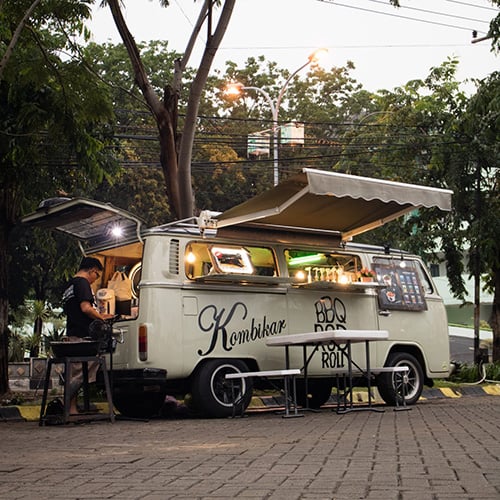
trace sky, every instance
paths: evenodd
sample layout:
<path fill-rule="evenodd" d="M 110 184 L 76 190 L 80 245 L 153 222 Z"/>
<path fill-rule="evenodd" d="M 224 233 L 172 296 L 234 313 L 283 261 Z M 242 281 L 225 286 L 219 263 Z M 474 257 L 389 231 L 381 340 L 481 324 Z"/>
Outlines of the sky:
<path fill-rule="evenodd" d="M 263 55 L 269 60 L 276 61 L 279 67 L 294 71 L 305 63 L 309 54 L 321 46 L 328 49 L 327 57 L 321 62 L 326 69 L 344 65 L 351 60 L 356 68 L 351 74 L 366 90 L 393 89 L 413 79 L 422 79 L 427 76 L 431 67 L 438 66 L 449 57 L 457 56 L 459 60 L 458 80 L 463 81 L 472 78 L 483 78 L 500 68 L 500 55 L 492 54 L 490 40 L 472 44 L 472 31 L 477 30 L 479 38 L 487 33 L 489 21 L 499 12 L 488 0 L 399 0 L 404 8 L 397 9 L 389 5 L 389 0 L 237 0 L 230 24 L 212 67 L 224 70 L 226 60 L 230 60 L 242 66 L 248 57 Z M 169 8 L 160 8 L 158 0 L 125 0 L 125 18 L 136 41 L 167 40 L 170 49 L 183 52 L 201 5 L 200 0 L 171 0 Z M 96 42 L 121 42 L 108 8 L 96 8 L 90 26 Z M 203 45 L 199 44 L 188 66 L 197 67 Z M 470 93 L 474 88 L 472 84 L 464 84 L 464 90 Z M 202 31 L 204 43 L 206 32 Z"/>

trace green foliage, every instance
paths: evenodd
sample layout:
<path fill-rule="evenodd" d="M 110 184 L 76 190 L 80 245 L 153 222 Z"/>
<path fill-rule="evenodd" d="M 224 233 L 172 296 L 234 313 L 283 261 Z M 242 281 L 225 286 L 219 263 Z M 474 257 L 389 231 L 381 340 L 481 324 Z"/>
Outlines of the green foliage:
<path fill-rule="evenodd" d="M 462 145 L 458 152 L 462 160 L 450 181 L 461 193 L 460 200 L 457 200 L 457 210 L 460 220 L 467 223 L 466 241 L 471 247 L 480 249 L 480 272 L 488 274 L 488 283 L 491 287 L 495 283 L 496 273 L 500 271 L 500 242 L 498 236 L 500 232 L 500 174 L 498 168 L 500 157 L 500 72 L 496 72 L 479 83 L 478 91 L 470 100 L 458 128 L 458 132 Z M 471 273 L 474 268 L 470 266 Z"/>
<path fill-rule="evenodd" d="M 3 58 L 9 43 L 17 41 L 0 77 L 0 291 L 0 334 L 3 338 L 0 345 L 5 346 L 0 352 L 0 394 L 8 389 L 6 368 L 8 328 L 8 272 L 13 273 L 13 267 L 7 266 L 20 257 L 16 253 L 8 255 L 7 241 L 15 247 L 23 246 L 11 240 L 12 232 L 19 215 L 36 207 L 41 199 L 67 193 L 78 194 L 86 191 L 92 186 L 117 172 L 117 164 L 108 146 L 111 142 L 113 110 L 106 87 L 89 71 L 89 67 L 77 59 L 78 49 L 74 44 L 75 36 L 88 36 L 83 24 L 90 14 L 91 0 L 48 0 L 40 2 L 17 39 L 11 38 L 32 1 L 28 0 L 4 0 L 1 4 L 0 50 Z M 46 300 L 42 284 L 38 299 Z M 41 269 L 36 275 L 35 282 L 45 270 Z M 18 269 L 30 271 L 22 263 Z M 30 283 L 35 290 L 38 283 Z"/>
<path fill-rule="evenodd" d="M 9 291 L 9 298 L 11 306 L 16 307 L 24 302 L 28 296 L 40 301 L 47 301 L 54 306 L 59 304 L 64 285 L 73 273 L 81 259 L 81 254 L 75 242 L 63 235 L 38 228 L 17 226 L 13 231 L 9 246 L 10 254 L 9 279 L 10 284 Z"/>
<path fill-rule="evenodd" d="M 61 51 L 73 51 L 73 46 L 66 33 L 80 33 L 83 28 L 83 21 L 89 14 L 88 7 L 90 2 L 65 1 L 61 2 L 42 2 L 30 22 L 30 27 L 25 29 L 11 56 L 0 84 L 0 183 L 5 194 L 5 205 L 0 208 L 0 219 L 7 218 L 12 225 L 23 204 L 30 208 L 43 197 L 52 196 L 58 191 L 70 192 L 85 188 L 111 174 L 116 167 L 109 152 L 105 147 L 111 131 L 109 124 L 113 115 L 107 90 L 99 80 L 93 77 L 86 65 L 66 55 L 62 58 Z M 24 11 L 13 9 L 11 21 L 15 23 Z M 4 15 L 9 15 L 11 2 L 6 2 Z"/>
<path fill-rule="evenodd" d="M 27 350 L 31 358 L 39 356 L 39 349 L 43 346 L 46 353 L 50 351 L 49 346 L 49 342 L 55 340 L 60 340 L 65 332 L 65 319 L 61 314 L 57 313 L 44 302 L 38 300 L 30 301 L 28 300 L 14 308 L 10 309 L 10 322 L 11 328 L 9 334 L 9 361 L 22 361 Z M 51 322 L 52 326 L 48 333 L 43 331 L 43 325 Z"/>
<path fill-rule="evenodd" d="M 500 381 L 500 365 L 499 361 L 494 363 L 489 363 L 480 366 L 475 364 L 466 364 L 466 363 L 459 365 L 457 371 L 449 377 L 449 381 L 456 383 L 475 383 L 481 381 Z"/>
<path fill-rule="evenodd" d="M 120 110 L 131 109 L 136 110 L 141 108 L 146 111 L 148 109 L 141 93 L 131 76 L 133 74 L 132 67 L 126 50 L 123 44 L 114 44 L 110 43 L 100 44 L 90 43 L 85 48 L 82 53 L 84 59 L 91 68 L 108 87 L 111 93 L 115 109 Z M 153 40 L 146 43 L 138 44 L 144 66 L 154 90 L 159 96 L 163 93 L 166 85 L 172 84 L 172 73 L 170 69 L 174 66 L 174 61 L 180 57 L 180 53 L 168 50 L 168 41 Z M 137 114 L 130 123 L 135 127 L 140 126 L 141 120 L 154 126 L 154 121 L 150 114 L 146 112 L 139 121 Z M 193 74 L 192 70 L 187 70 L 188 77 Z"/>
<path fill-rule="evenodd" d="M 46 334 L 42 335 L 42 342 L 44 346 L 45 353 L 48 355 L 53 355 L 51 346 L 51 342 L 55 342 L 62 341 L 65 335 L 65 327 L 60 324 L 57 324 L 57 320 L 54 318 L 54 324 L 52 329 Z"/>
<path fill-rule="evenodd" d="M 8 362 L 22 362 L 24 359 L 25 348 L 26 349 L 24 336 L 20 333 L 15 331 L 10 331 L 8 338 L 9 343 L 8 348 Z"/>
<path fill-rule="evenodd" d="M 219 211 L 223 211 L 237 204 L 247 200 L 250 194 L 248 180 L 244 168 L 239 165 L 231 165 L 231 163 L 238 160 L 238 156 L 232 148 L 222 146 L 203 145 L 197 153 L 196 159 L 201 168 L 193 170 L 193 179 L 195 190 L 197 194 L 197 205 L 205 209 Z M 210 168 L 202 168 L 203 162 L 210 163 Z"/>
<path fill-rule="evenodd" d="M 146 226 L 160 225 L 172 219 L 168 203 L 161 169 L 143 166 L 139 160 L 139 165 L 132 168 L 124 169 L 111 185 L 105 181 L 91 194 L 94 199 L 112 203 L 135 214 L 144 219 Z"/>
<path fill-rule="evenodd" d="M 500 51 L 500 13 L 498 13 L 496 17 L 491 20 L 488 35 L 491 40 L 492 40 L 491 45 L 491 50 L 497 53 Z M 500 0 L 491 0 L 491 3 L 500 7 Z"/>
<path fill-rule="evenodd" d="M 465 98 L 455 79 L 457 60 L 451 59 L 432 69 L 426 79 L 412 81 L 392 91 L 381 91 L 371 99 L 377 106 L 359 119 L 358 126 L 346 129 L 343 139 L 345 143 L 342 155 L 335 168 L 341 171 L 402 182 L 443 187 L 448 185 L 441 169 L 437 167 L 435 158 L 449 150 L 450 141 L 444 136 L 453 128 L 465 102 Z M 447 216 L 437 210 L 423 210 L 356 238 L 360 241 L 401 247 L 419 254 L 426 253 L 431 257 L 439 250 L 435 241 L 447 241 Z"/>

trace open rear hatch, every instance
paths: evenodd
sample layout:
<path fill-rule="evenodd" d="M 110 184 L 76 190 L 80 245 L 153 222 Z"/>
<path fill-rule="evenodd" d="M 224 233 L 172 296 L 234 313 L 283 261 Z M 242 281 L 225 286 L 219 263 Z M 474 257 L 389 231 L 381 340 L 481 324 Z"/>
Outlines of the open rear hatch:
<path fill-rule="evenodd" d="M 423 207 L 437 207 L 442 210 L 450 210 L 452 191 L 429 187 L 304 168 L 301 173 L 286 180 L 270 190 L 220 214 L 202 213 L 200 217 L 200 227 L 219 229 L 230 226 L 255 224 L 263 227 L 296 230 L 304 229 L 320 231 L 336 232 L 344 241 L 356 235 L 380 226 L 402 215 Z"/>
<path fill-rule="evenodd" d="M 82 198 L 55 198 L 42 202 L 36 211 L 22 218 L 22 222 L 44 228 L 57 230 L 77 238 L 85 252 L 97 250 L 116 245 L 117 243 L 124 244 L 142 240 L 140 233 L 144 221 L 138 217 L 124 210 L 118 208 L 108 203 L 104 203 Z"/>

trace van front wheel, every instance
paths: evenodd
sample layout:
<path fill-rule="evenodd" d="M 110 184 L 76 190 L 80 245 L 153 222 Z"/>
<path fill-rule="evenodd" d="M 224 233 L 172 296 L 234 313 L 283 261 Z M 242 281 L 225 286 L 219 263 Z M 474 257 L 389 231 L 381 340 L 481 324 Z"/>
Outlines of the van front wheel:
<path fill-rule="evenodd" d="M 221 418 L 233 415 L 233 400 L 237 402 L 235 412 L 240 413 L 249 405 L 252 395 L 252 391 L 253 387 L 251 379 L 247 378 L 241 379 L 234 379 L 232 388 L 231 381 L 225 379 L 225 375 L 230 373 L 245 372 L 249 371 L 247 365 L 241 360 L 224 359 L 214 360 L 207 361 L 200 366 L 195 373 L 192 385 L 192 391 L 193 406 L 203 415 L 207 417 Z"/>
<path fill-rule="evenodd" d="M 418 400 L 422 392 L 424 384 L 424 376 L 422 366 L 415 357 L 410 354 L 402 352 L 397 352 L 389 355 L 385 365 L 390 367 L 405 366 L 410 369 L 405 376 L 407 385 L 407 393 L 405 399 L 407 405 L 414 405 Z M 395 378 L 393 373 L 382 373 L 377 378 L 377 385 L 379 393 L 383 400 L 389 405 L 396 405 L 397 392 L 395 389 Z"/>

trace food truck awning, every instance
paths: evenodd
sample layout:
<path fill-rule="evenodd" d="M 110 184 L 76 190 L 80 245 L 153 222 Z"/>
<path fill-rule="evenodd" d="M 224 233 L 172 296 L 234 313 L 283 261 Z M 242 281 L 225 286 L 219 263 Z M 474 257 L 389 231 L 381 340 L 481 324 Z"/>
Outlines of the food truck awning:
<path fill-rule="evenodd" d="M 204 217 L 202 213 L 199 224 L 203 227 L 220 228 L 251 223 L 276 227 L 301 228 L 338 232 L 343 240 L 366 231 L 380 226 L 404 214 L 419 208 L 437 207 L 442 210 L 450 210 L 452 191 L 448 190 L 376 179 L 333 172 L 304 168 L 301 173 L 281 183 L 272 189 L 216 216 Z"/>
<path fill-rule="evenodd" d="M 43 201 L 36 211 L 22 218 L 21 222 L 48 229 L 55 229 L 79 239 L 80 244 L 85 243 L 87 247 L 97 247 L 119 240 L 125 242 L 131 240 L 141 240 L 140 233 L 143 220 L 126 211 L 109 204 L 83 198 L 54 198 Z"/>

